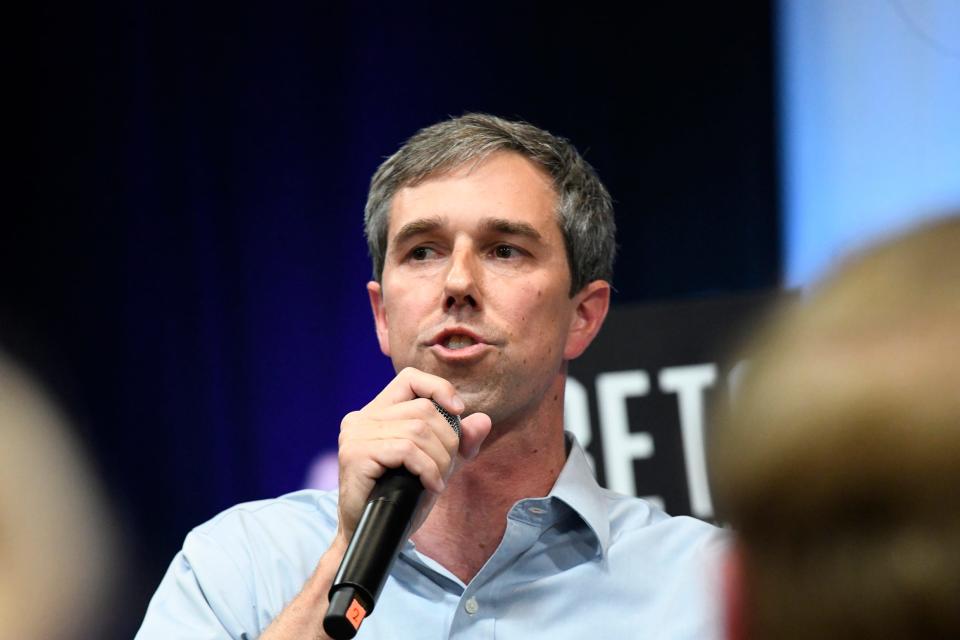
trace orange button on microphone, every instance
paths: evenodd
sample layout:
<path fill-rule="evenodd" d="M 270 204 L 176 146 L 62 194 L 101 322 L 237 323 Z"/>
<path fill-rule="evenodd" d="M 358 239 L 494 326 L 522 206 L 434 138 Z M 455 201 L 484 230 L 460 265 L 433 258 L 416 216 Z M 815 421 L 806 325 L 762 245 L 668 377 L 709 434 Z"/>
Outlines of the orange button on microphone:
<path fill-rule="evenodd" d="M 354 598 L 346 614 L 348 621 L 353 625 L 355 629 L 359 629 L 362 621 L 366 615 L 366 611 L 357 599 Z"/>

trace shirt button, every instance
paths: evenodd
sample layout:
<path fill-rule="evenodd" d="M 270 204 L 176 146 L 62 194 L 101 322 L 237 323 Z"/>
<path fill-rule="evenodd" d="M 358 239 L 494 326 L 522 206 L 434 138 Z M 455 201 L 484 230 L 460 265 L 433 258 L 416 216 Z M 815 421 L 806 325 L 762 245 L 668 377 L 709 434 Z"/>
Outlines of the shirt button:
<path fill-rule="evenodd" d="M 471 615 L 475 614 L 479 610 L 479 606 L 477 601 L 475 597 L 471 597 L 464 603 L 464 608 L 467 613 Z"/>

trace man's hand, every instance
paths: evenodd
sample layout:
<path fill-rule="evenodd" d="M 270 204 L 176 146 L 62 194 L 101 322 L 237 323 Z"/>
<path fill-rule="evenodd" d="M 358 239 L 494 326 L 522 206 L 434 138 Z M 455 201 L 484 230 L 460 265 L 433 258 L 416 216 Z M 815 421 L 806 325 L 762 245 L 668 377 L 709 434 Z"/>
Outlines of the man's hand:
<path fill-rule="evenodd" d="M 420 511 L 411 533 L 422 523 L 436 499 L 445 488 L 446 482 L 460 459 L 468 460 L 476 456 L 491 427 L 490 417 L 480 412 L 461 419 L 461 436 L 459 440 L 450 425 L 434 406 L 433 400 L 453 415 L 459 415 L 464 409 L 464 404 L 449 381 L 413 368 L 405 368 L 364 409 L 348 414 L 342 421 L 339 442 L 339 522 L 337 535 L 344 544 L 349 542 L 374 484 L 387 468 L 405 467 L 420 479 L 427 492 L 424 507 Z"/>
<path fill-rule="evenodd" d="M 486 414 L 476 413 L 462 419 L 460 440 L 432 401 L 458 416 L 465 408 L 452 385 L 446 380 L 413 368 L 405 368 L 365 407 L 344 417 L 339 440 L 339 521 L 337 533 L 301 592 L 274 621 L 262 636 L 264 640 L 280 640 L 306 637 L 323 639 L 322 620 L 328 605 L 327 594 L 375 482 L 389 468 L 405 467 L 420 479 L 426 490 L 423 506 L 410 534 L 423 522 L 459 461 L 475 458 L 491 427 L 491 420 Z"/>

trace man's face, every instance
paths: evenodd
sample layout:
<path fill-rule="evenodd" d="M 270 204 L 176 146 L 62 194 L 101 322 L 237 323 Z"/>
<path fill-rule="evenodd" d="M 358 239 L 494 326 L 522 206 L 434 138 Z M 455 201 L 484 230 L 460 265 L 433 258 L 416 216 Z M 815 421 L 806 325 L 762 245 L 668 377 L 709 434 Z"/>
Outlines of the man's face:
<path fill-rule="evenodd" d="M 397 371 L 408 365 L 447 379 L 455 386 L 470 411 L 488 412 L 495 423 L 534 407 L 563 372 L 563 362 L 580 354 L 596 331 L 584 338 L 580 308 L 582 293 L 569 298 L 570 276 L 563 237 L 555 216 L 557 198 L 548 174 L 518 154 L 500 151 L 478 165 L 468 164 L 399 191 L 393 199 L 388 230 L 387 251 L 381 284 L 368 283 L 381 350 L 391 358 Z"/>

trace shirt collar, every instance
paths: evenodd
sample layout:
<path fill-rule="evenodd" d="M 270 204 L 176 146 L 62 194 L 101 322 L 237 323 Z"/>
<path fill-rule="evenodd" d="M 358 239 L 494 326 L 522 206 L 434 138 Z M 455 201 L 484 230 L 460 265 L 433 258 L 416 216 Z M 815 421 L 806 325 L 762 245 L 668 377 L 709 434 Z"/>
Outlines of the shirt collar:
<path fill-rule="evenodd" d="M 567 430 L 565 437 L 568 452 L 567 459 L 552 489 L 546 498 L 550 500 L 555 499 L 566 505 L 593 533 L 602 556 L 606 556 L 610 542 L 610 527 L 608 507 L 608 497 L 605 491 L 597 482 L 592 468 L 583 449 L 574 435 Z M 401 548 L 404 553 L 411 554 L 415 553 L 415 544 L 408 539 Z M 517 506 L 535 499 L 526 499 L 518 502 Z"/>
<path fill-rule="evenodd" d="M 608 499 L 604 489 L 597 483 L 594 473 L 580 444 L 572 433 L 566 431 L 565 435 L 569 453 L 566 461 L 549 496 L 560 500 L 573 510 L 594 533 L 602 554 L 606 556 L 610 540 L 610 527 L 608 509 Z"/>

